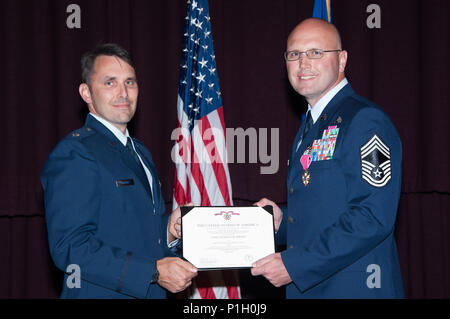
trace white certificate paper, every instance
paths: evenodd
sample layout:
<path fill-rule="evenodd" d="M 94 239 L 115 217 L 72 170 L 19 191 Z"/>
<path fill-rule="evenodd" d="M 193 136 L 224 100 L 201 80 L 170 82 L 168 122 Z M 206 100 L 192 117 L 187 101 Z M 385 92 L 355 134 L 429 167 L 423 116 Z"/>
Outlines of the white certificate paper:
<path fill-rule="evenodd" d="M 252 263 L 266 256 L 275 252 L 274 226 L 272 206 L 260 207 L 253 206 L 251 207 L 181 207 L 182 219 L 182 235 L 183 257 L 200 270 L 207 270 L 233 268 L 246 268 L 251 267 Z"/>

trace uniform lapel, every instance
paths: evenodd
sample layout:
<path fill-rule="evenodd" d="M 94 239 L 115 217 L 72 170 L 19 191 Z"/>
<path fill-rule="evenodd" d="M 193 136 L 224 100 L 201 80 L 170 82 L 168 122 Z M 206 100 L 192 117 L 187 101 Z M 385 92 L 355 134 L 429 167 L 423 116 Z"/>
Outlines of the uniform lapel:
<path fill-rule="evenodd" d="M 156 203 L 159 198 L 160 194 L 160 189 L 159 180 L 156 169 L 153 162 L 146 155 L 144 151 L 139 143 L 135 143 L 135 146 L 144 163 L 150 172 L 150 173 L 152 177 L 152 187 L 154 202 Z"/>
<path fill-rule="evenodd" d="M 303 173 L 303 168 L 300 163 L 300 159 L 303 154 L 308 146 L 311 145 L 316 136 L 319 129 L 320 123 L 318 119 L 311 128 L 308 133 L 304 138 L 302 142 L 297 151 L 296 152 L 298 141 L 299 143 L 299 137 L 293 146 L 292 165 L 290 161 L 290 167 L 288 175 L 288 180 L 289 186 L 295 178 L 299 173 Z M 302 123 L 300 131 L 301 131 L 305 123 Z"/>
<path fill-rule="evenodd" d="M 93 129 L 104 136 L 109 150 L 115 152 L 122 161 L 129 169 L 133 171 L 149 195 L 151 195 L 151 192 L 147 177 L 136 161 L 128 151 L 126 148 L 108 128 L 107 128 L 93 117 L 88 115 L 85 126 Z"/>
<path fill-rule="evenodd" d="M 305 121 L 303 121 L 300 126 L 298 130 L 291 149 L 291 153 L 289 159 L 288 174 L 287 178 L 288 182 L 289 185 L 291 177 L 298 168 L 297 165 L 296 160 L 295 162 L 297 146 L 300 140 L 305 125 Z"/>
<path fill-rule="evenodd" d="M 135 174 L 139 179 L 149 195 L 151 196 L 151 192 L 150 187 L 147 176 L 146 176 L 144 171 L 139 165 L 123 144 L 121 144 L 118 146 L 121 157 L 126 166 L 128 166 Z"/>
<path fill-rule="evenodd" d="M 297 151 L 296 150 L 304 124 L 305 126 L 304 120 L 298 132 L 292 149 L 288 174 L 288 185 L 291 185 L 293 181 L 299 174 L 304 172 L 303 168 L 300 163 L 300 159 L 307 147 L 313 144 L 314 140 L 322 138 L 322 132 L 334 123 L 334 118 L 343 100 L 354 92 L 350 84 L 347 84 L 338 92 L 323 110 L 321 115 L 314 124 L 302 142 Z"/>

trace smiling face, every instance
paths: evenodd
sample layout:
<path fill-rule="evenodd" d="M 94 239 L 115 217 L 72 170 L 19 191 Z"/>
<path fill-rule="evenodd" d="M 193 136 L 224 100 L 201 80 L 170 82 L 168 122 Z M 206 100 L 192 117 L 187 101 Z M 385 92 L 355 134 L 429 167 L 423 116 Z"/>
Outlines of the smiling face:
<path fill-rule="evenodd" d="M 305 97 L 309 104 L 313 107 L 317 102 L 322 97 L 345 77 L 344 72 L 347 59 L 347 51 L 339 52 L 326 52 L 322 58 L 318 59 L 308 59 L 304 53 L 298 61 L 286 61 L 288 76 L 290 82 L 292 86 L 297 92 Z M 286 52 L 295 50 L 302 52 L 311 49 L 333 50 L 342 49 L 339 35 L 336 29 L 327 22 L 319 19 L 308 19 L 299 24 L 291 33 L 288 39 Z"/>
<path fill-rule="evenodd" d="M 79 88 L 80 95 L 87 104 L 90 112 L 105 119 L 124 133 L 128 123 L 134 115 L 136 110 L 138 95 L 138 87 L 135 72 L 133 67 L 123 60 L 115 56 L 110 56 L 102 55 L 95 58 L 94 69 L 90 79 L 90 87 L 87 83 L 82 83 Z"/>

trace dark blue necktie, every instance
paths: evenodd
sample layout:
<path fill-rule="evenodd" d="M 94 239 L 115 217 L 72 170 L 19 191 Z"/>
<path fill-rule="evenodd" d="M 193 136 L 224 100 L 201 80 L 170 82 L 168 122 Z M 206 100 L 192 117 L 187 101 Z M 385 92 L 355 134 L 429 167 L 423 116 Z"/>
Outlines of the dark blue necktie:
<path fill-rule="evenodd" d="M 306 136 L 308 132 L 311 128 L 313 124 L 312 115 L 311 117 L 311 112 L 308 110 L 305 122 L 304 130 L 303 131 L 301 140 L 303 141 L 303 140 Z"/>
<path fill-rule="evenodd" d="M 133 147 L 132 142 L 130 137 L 127 137 L 127 141 L 126 146 L 127 149 L 133 157 L 139 166 L 141 167 L 145 174 L 145 171 L 136 152 Z"/>
<path fill-rule="evenodd" d="M 127 137 L 127 141 L 126 146 L 127 149 L 135 160 L 142 171 L 143 176 L 147 182 L 147 185 L 149 185 L 149 182 L 143 166 L 136 151 L 134 150 L 131 139 L 130 137 Z M 151 189 L 150 192 L 151 194 Z"/>
<path fill-rule="evenodd" d="M 306 135 L 313 125 L 311 113 L 309 110 L 306 115 L 305 127 L 303 129 L 302 140 L 304 139 Z"/>

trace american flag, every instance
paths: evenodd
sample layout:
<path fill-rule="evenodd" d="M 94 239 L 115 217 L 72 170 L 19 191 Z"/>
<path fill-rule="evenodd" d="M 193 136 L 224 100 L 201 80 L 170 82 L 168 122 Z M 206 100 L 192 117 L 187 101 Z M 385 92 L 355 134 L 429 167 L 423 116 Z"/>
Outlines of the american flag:
<path fill-rule="evenodd" d="M 189 202 L 193 202 L 195 206 L 232 206 L 232 194 L 230 177 L 228 169 L 223 109 L 214 52 L 208 4 L 207 0 L 187 0 L 188 7 L 184 30 L 180 77 L 177 106 L 178 123 L 177 130 L 177 139 L 173 150 L 172 157 L 175 162 L 174 197 L 174 208 Z M 240 299 L 240 293 L 236 273 L 229 271 L 215 272 L 201 272 L 194 282 L 193 286 L 188 292 L 189 298 L 198 299 Z"/>

